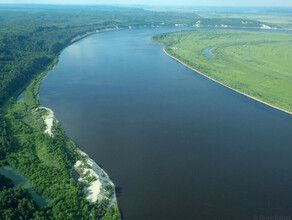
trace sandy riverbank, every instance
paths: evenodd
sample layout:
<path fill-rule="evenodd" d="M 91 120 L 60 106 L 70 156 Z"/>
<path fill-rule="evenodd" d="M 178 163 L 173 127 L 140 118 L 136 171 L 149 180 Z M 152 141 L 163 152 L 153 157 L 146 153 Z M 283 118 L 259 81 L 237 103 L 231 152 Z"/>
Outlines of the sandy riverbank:
<path fill-rule="evenodd" d="M 115 28 L 109 28 L 101 29 L 93 31 L 89 31 L 83 34 L 81 34 L 77 36 L 72 39 L 71 38 L 70 44 L 72 44 L 84 38 L 93 34 L 98 33 L 112 31 L 117 30 L 121 30 L 122 28 L 117 27 Z"/>
<path fill-rule="evenodd" d="M 254 97 L 242 92 L 224 84 L 219 81 L 216 80 L 203 73 L 196 69 L 192 67 L 175 57 L 169 54 L 165 49 L 165 47 L 163 47 L 163 50 L 166 55 L 177 61 L 190 69 L 207 78 L 223 86 L 240 94 L 252 99 L 268 106 L 273 108 L 284 112 L 288 114 L 292 115 L 292 112 L 290 112 L 288 111 L 273 105 L 258 99 Z"/>
<path fill-rule="evenodd" d="M 44 107 L 38 107 L 37 110 L 42 109 L 46 110 L 46 114 L 43 117 L 44 122 L 46 126 L 46 128 L 44 132 L 45 133 L 51 135 L 49 136 L 53 136 L 52 128 L 54 123 L 55 122 L 57 121 L 54 116 L 54 114 L 52 110 L 48 108 Z"/>
<path fill-rule="evenodd" d="M 117 203 L 116 194 L 114 188 L 115 190 L 115 186 L 110 179 L 107 173 L 99 166 L 85 153 L 80 150 L 79 149 L 79 153 L 83 156 L 84 156 L 84 160 L 83 161 L 81 160 L 77 161 L 74 167 L 79 174 L 80 176 L 78 180 L 78 181 L 85 182 L 88 177 L 92 178 L 93 176 L 94 180 L 95 181 L 90 181 L 89 186 L 84 186 L 84 190 L 86 194 L 86 199 L 90 202 L 103 201 L 101 200 L 106 199 L 110 200 L 108 206 L 111 207 L 118 204 Z M 113 190 L 111 195 L 109 194 L 109 190 L 106 188 L 110 186 Z"/>
<path fill-rule="evenodd" d="M 115 186 L 111 180 L 106 172 L 93 160 L 85 153 L 79 149 L 78 152 L 83 158 L 83 160 L 79 160 L 75 163 L 74 167 L 77 172 L 80 176 L 78 181 L 86 183 L 86 186 L 84 187 L 84 191 L 86 195 L 86 199 L 90 202 L 103 201 L 101 200 L 105 199 L 109 200 L 108 207 L 117 206 L 117 200 L 115 190 Z M 54 136 L 52 128 L 57 121 L 54 116 L 54 112 L 50 109 L 45 107 L 38 107 L 37 110 L 41 109 L 46 110 L 46 114 L 42 117 L 46 126 L 44 133 L 49 134 L 50 136 Z"/>

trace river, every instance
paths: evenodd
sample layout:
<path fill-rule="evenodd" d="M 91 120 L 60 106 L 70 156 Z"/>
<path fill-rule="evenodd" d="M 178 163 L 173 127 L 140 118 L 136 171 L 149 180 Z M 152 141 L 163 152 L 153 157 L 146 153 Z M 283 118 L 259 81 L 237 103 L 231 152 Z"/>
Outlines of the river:
<path fill-rule="evenodd" d="M 57 68 L 51 71 L 44 79 L 40 89 L 40 98 L 43 105 L 52 109 L 56 117 L 62 124 L 69 138 L 76 142 L 81 149 L 104 168 L 118 188 L 118 204 L 125 219 L 239 219 L 250 219 L 261 216 L 292 216 L 292 116 L 236 93 L 194 72 L 164 54 L 162 47 L 150 41 L 149 37 L 159 33 L 178 30 L 169 28 L 163 29 L 136 29 L 107 32 L 92 35 L 69 46 L 62 52 Z"/>

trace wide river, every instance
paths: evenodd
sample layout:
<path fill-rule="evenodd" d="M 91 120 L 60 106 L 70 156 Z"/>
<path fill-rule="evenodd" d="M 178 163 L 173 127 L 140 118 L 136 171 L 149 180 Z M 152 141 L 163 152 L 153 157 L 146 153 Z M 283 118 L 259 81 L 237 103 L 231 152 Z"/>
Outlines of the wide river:
<path fill-rule="evenodd" d="M 55 112 L 56 117 L 62 124 L 68 136 L 78 144 L 80 148 L 104 168 L 118 188 L 118 204 L 125 219 L 247 219 L 276 216 L 292 216 L 292 116 L 264 105 L 228 89 L 198 74 L 165 55 L 161 46 L 150 41 L 149 36 L 178 29 L 144 29 L 112 31 L 92 35 L 67 47 L 62 53 L 57 68 L 51 71 L 43 81 L 40 91 L 41 103 Z"/>

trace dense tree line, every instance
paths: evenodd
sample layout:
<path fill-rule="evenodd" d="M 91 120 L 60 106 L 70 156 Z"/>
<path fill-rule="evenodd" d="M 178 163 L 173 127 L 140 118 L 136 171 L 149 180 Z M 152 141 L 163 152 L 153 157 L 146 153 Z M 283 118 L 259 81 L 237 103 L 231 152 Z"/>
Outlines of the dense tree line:
<path fill-rule="evenodd" d="M 20 35 L 17 33 L 6 33 L 1 36 L 0 43 L 0 102 L 2 102 L 23 86 L 30 80 L 45 69 L 49 65 L 65 46 L 69 44 L 71 38 L 84 28 L 77 28 L 73 29 L 65 28 L 49 28 L 42 27 L 41 31 L 24 33 Z"/>
<path fill-rule="evenodd" d="M 1 174 L 0 175 L 0 191 L 1 191 L 6 188 L 10 188 L 14 186 L 13 182 L 11 182 L 13 181 L 7 178 Z"/>
<path fill-rule="evenodd" d="M 0 219 L 30 219 L 37 216 L 38 214 L 37 212 L 39 208 L 38 209 L 37 205 L 30 195 L 26 190 L 19 186 L 20 187 L 14 188 L 7 188 L 3 189 L 0 193 Z"/>
<path fill-rule="evenodd" d="M 13 139 L 8 128 L 4 117 L 0 113 L 0 165 L 3 164 L 3 160 L 5 160 L 6 156 L 9 152 L 13 152 L 15 150 L 15 146 L 13 142 Z"/>
<path fill-rule="evenodd" d="M 37 205 L 31 196 L 26 190 L 19 186 L 15 188 L 13 188 L 14 185 L 11 180 L 0 174 L 0 219 L 30 219 L 39 215 L 39 209 Z"/>

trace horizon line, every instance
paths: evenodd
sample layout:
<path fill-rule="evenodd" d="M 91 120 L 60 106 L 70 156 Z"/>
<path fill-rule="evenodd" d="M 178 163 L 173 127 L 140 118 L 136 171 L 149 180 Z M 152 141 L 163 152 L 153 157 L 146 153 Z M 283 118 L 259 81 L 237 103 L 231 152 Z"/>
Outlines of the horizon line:
<path fill-rule="evenodd" d="M 63 3 L 57 4 L 59 3 L 6 3 L 0 2 L 0 5 L 39 5 L 58 6 L 134 6 L 138 7 L 136 6 L 158 7 L 219 7 L 234 7 L 239 8 L 237 7 L 244 8 L 288 8 L 292 8 L 292 4 L 291 6 L 283 6 L 285 5 L 279 6 L 256 6 L 238 5 L 196 5 L 190 4 L 184 5 L 174 4 L 164 5 L 166 4 L 161 5 L 153 4 L 117 4 L 97 3 L 87 3 L 89 4 L 77 3 L 69 4 Z"/>

